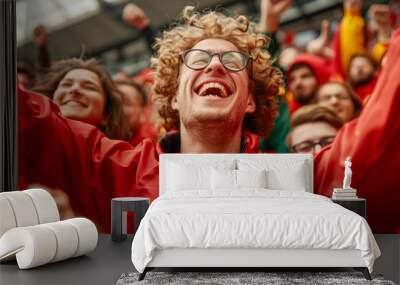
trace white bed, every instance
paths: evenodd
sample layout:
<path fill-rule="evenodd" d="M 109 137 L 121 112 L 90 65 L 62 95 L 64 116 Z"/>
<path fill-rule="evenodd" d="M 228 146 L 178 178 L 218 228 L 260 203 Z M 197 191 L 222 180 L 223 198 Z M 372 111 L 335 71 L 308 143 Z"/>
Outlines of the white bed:
<path fill-rule="evenodd" d="M 362 217 L 332 202 L 328 198 L 313 194 L 313 161 L 311 155 L 275 154 L 166 154 L 160 156 L 160 197 L 153 202 L 137 230 L 132 245 L 132 261 L 136 269 L 142 273 L 141 280 L 149 269 L 156 267 L 310 267 L 349 267 L 360 268 L 368 279 L 374 262 L 380 252 L 367 223 Z"/>

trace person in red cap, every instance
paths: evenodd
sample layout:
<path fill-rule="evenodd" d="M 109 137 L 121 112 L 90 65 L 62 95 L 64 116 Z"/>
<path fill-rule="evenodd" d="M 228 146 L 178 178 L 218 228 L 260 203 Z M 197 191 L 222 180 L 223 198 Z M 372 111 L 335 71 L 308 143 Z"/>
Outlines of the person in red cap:
<path fill-rule="evenodd" d="M 290 65 L 286 73 L 289 93 L 289 110 L 291 114 L 300 107 L 312 103 L 315 97 L 318 87 L 328 81 L 330 74 L 330 60 L 316 55 L 304 53 L 297 56 Z"/>

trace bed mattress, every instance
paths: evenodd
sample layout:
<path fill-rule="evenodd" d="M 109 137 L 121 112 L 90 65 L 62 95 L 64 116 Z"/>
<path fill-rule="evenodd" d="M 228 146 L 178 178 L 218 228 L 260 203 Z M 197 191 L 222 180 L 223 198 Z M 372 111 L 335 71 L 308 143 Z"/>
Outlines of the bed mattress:
<path fill-rule="evenodd" d="M 368 225 L 364 218 L 332 202 L 328 198 L 318 195 L 305 192 L 258 189 L 242 189 L 238 191 L 229 191 L 212 192 L 192 190 L 166 193 L 154 201 L 143 219 L 135 235 L 132 245 L 132 261 L 136 269 L 141 273 L 153 258 L 155 250 L 176 248 L 183 249 L 233 249 L 237 248 L 254 249 L 306 249 L 359 250 L 368 269 L 372 271 L 374 261 L 380 254 L 379 249 Z"/>

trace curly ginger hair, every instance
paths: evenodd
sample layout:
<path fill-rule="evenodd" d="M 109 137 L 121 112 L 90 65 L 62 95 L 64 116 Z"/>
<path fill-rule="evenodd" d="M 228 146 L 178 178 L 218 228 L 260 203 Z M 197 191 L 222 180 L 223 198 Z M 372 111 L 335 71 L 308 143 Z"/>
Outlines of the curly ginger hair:
<path fill-rule="evenodd" d="M 272 66 L 270 54 L 264 49 L 268 42 L 266 36 L 256 33 L 254 25 L 244 15 L 233 18 L 214 11 L 203 14 L 194 12 L 194 6 L 185 6 L 183 13 L 184 24 L 164 32 L 162 37 L 157 39 L 155 44 L 156 56 L 152 58 L 152 64 L 154 71 L 153 98 L 155 103 L 159 105 L 159 112 L 164 125 L 168 129 L 179 129 L 179 113 L 172 108 L 172 102 L 177 93 L 180 67 L 180 54 L 191 48 L 197 43 L 205 39 L 214 38 L 226 40 L 234 44 L 239 50 L 248 54 L 252 57 L 252 72 L 249 76 L 250 85 L 253 91 L 257 111 L 245 115 L 243 128 L 258 135 L 267 136 L 274 124 L 274 120 L 277 114 L 277 101 L 275 96 L 279 94 L 279 87 L 282 81 L 281 71 Z"/>

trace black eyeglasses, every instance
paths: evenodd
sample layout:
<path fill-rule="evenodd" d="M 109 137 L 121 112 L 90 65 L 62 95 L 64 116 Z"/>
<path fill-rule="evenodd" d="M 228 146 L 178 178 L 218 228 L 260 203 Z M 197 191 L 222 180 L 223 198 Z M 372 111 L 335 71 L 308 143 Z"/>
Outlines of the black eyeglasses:
<path fill-rule="evenodd" d="M 308 140 L 294 145 L 291 147 L 291 151 L 295 153 L 313 153 L 317 150 L 314 148 L 318 145 L 322 148 L 330 144 L 334 141 L 335 136 L 328 136 L 318 139 L 320 140 L 312 141 Z"/>
<path fill-rule="evenodd" d="M 246 68 L 251 58 L 248 54 L 236 51 L 228 51 L 216 53 L 211 53 L 211 52 L 199 49 L 191 49 L 183 52 L 180 56 L 183 63 L 189 68 L 195 70 L 200 70 L 206 68 L 210 63 L 213 57 L 217 55 L 220 61 L 225 68 L 229 70 L 234 72 L 238 72 Z"/>

